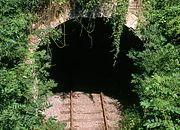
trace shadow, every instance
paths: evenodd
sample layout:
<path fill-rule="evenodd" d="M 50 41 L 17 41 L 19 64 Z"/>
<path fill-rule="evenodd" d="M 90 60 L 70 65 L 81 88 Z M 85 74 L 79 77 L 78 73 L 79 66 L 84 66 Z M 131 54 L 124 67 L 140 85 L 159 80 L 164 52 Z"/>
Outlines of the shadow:
<path fill-rule="evenodd" d="M 125 25 L 123 33 L 121 37 L 121 51 L 115 67 L 113 67 L 113 57 L 114 53 L 112 51 L 112 38 L 111 36 L 112 32 L 111 25 L 107 23 L 106 24 L 102 18 L 91 19 L 90 22 L 88 18 L 84 18 L 80 20 L 84 27 L 79 23 L 77 21 L 73 20 L 68 21 L 60 26 L 64 29 L 66 29 L 62 31 L 65 32 L 65 39 L 64 39 L 67 46 L 63 48 L 58 48 L 57 45 L 52 42 L 51 46 L 52 54 L 52 67 L 50 73 L 51 77 L 59 84 L 58 87 L 54 88 L 52 92 L 58 92 L 79 91 L 94 93 L 102 92 L 112 97 L 118 98 L 123 104 L 134 102 L 134 98 L 136 101 L 136 96 L 131 92 L 132 87 L 130 83 L 131 81 L 131 75 L 136 69 L 133 65 L 133 61 L 126 56 L 126 55 L 131 48 L 140 48 L 141 46 L 139 38 L 134 35 L 132 31 L 130 31 Z"/>
<path fill-rule="evenodd" d="M 139 38 L 134 34 L 133 30 L 131 30 L 126 26 L 124 26 L 122 36 L 121 34 L 120 42 L 121 40 L 120 49 L 120 53 L 118 54 L 118 58 L 115 66 L 113 75 L 114 83 L 113 91 L 117 92 L 116 95 L 121 101 L 122 103 L 127 105 L 136 103 L 138 98 L 136 94 L 131 91 L 135 88 L 131 82 L 132 78 L 132 74 L 139 70 L 134 66 L 133 60 L 128 57 L 127 55 L 131 49 L 136 50 L 142 50 L 143 48 L 143 44 Z"/>

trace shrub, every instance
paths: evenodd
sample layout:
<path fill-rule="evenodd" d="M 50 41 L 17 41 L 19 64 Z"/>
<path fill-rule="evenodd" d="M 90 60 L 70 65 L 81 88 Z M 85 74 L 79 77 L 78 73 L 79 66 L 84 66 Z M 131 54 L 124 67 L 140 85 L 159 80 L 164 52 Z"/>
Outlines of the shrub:
<path fill-rule="evenodd" d="M 179 118 L 180 116 L 179 99 L 180 88 L 179 90 L 180 82 L 180 63 L 179 65 L 180 57 L 179 58 L 180 50 L 180 46 L 178 45 L 179 39 L 179 21 L 176 20 L 180 18 L 180 10 L 179 1 L 172 1 L 150 0 L 148 1 L 144 0 L 144 15 L 146 19 L 146 22 L 140 24 L 137 31 L 139 37 L 143 40 L 144 44 L 144 51 L 131 51 L 128 56 L 135 61 L 135 64 L 139 69 L 138 73 L 133 74 L 133 78 L 132 82 L 135 86 L 135 91 L 138 95 L 140 100 L 140 105 L 142 109 L 143 117 L 142 115 L 141 127 L 138 129 L 172 130 L 176 130 L 180 129 L 180 122 Z"/>
<path fill-rule="evenodd" d="M 0 130 L 27 130 L 40 129 L 44 123 L 44 118 L 41 112 L 46 108 L 45 102 L 45 98 L 50 91 L 48 91 L 55 86 L 54 82 L 52 80 L 48 80 L 48 74 L 46 70 L 50 67 L 49 62 L 49 57 L 46 51 L 38 51 L 33 54 L 28 51 L 28 37 L 31 33 L 31 22 L 33 21 L 33 17 L 32 17 L 34 13 L 31 8 L 35 7 L 36 0 L 31 1 L 27 0 L 19 1 L 21 0 L 1 0 L 0 3 L 0 58 Z M 35 85 L 39 87 L 37 98 L 34 98 L 33 88 Z M 25 61 L 27 58 L 31 58 L 34 64 L 26 64 Z"/>

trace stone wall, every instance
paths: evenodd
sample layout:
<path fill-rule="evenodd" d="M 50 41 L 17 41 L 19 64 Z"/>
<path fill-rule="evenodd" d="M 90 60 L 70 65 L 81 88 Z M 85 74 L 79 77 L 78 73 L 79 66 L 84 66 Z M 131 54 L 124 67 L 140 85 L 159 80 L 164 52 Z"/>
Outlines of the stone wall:
<path fill-rule="evenodd" d="M 106 2 L 102 3 L 101 7 L 98 8 L 94 10 L 94 12 L 90 14 L 90 13 L 77 8 L 72 7 L 71 3 L 67 3 L 63 5 L 62 4 L 60 9 L 58 6 L 60 6 L 55 3 L 52 3 L 50 9 L 51 10 L 45 10 L 45 11 L 42 17 L 37 22 L 33 24 L 32 28 L 35 29 L 41 29 L 49 28 L 54 28 L 63 23 L 71 19 L 74 19 L 78 17 L 90 17 L 94 18 L 99 17 L 105 17 L 110 18 L 117 5 L 117 4 L 116 0 L 111 0 L 110 2 L 104 1 Z M 126 19 L 126 23 L 125 25 L 130 28 L 135 29 L 137 25 L 138 19 L 137 15 L 139 11 L 139 9 L 141 5 L 141 0 L 129 0 L 128 12 L 127 13 Z M 46 15 L 49 11 L 52 14 L 48 15 L 48 14 Z"/>

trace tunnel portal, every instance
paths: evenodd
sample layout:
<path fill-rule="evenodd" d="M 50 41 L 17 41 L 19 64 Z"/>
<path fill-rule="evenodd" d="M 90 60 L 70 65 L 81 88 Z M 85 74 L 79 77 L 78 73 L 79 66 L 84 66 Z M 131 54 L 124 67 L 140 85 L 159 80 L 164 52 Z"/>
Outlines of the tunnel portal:
<path fill-rule="evenodd" d="M 118 96 L 120 95 L 124 98 L 129 98 L 132 96 L 131 87 L 130 80 L 131 82 L 131 75 L 136 69 L 133 64 L 133 61 L 127 57 L 128 51 L 132 48 L 137 49 L 141 49 L 141 42 L 138 37 L 135 36 L 133 32 L 128 29 L 125 25 L 124 28 L 123 33 L 121 36 L 121 43 L 120 48 L 121 50 L 115 66 L 113 66 L 114 60 L 114 55 L 112 41 L 113 43 L 112 34 L 112 28 L 111 24 L 107 23 L 101 18 L 92 19 L 87 18 L 77 19 L 68 21 L 63 24 L 59 26 L 64 34 L 61 41 L 65 41 L 66 46 L 62 48 L 58 48 L 57 44 L 62 44 L 56 41 L 56 45 L 53 40 L 51 44 L 52 60 L 52 65 L 50 73 L 51 78 L 52 78 L 58 83 L 58 87 L 52 90 L 55 92 L 62 91 L 68 91 L 72 90 L 75 91 L 102 92 L 110 94 L 116 92 Z"/>

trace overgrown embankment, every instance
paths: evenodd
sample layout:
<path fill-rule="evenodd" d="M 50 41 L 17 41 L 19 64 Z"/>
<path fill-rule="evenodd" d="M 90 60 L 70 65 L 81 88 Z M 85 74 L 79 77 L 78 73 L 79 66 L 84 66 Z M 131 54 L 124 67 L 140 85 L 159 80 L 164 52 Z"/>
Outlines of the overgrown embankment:
<path fill-rule="evenodd" d="M 135 65 L 139 68 L 137 72 L 133 74 L 133 78 L 132 82 L 135 87 L 135 91 L 139 97 L 139 104 L 136 112 L 132 111 L 126 114 L 126 117 L 124 129 L 131 129 L 140 130 L 144 129 L 163 130 L 176 130 L 180 129 L 180 119 L 179 121 L 180 113 L 179 101 L 180 85 L 180 62 L 179 64 L 180 58 L 179 56 L 180 52 L 179 40 L 180 32 L 180 4 L 178 0 L 171 1 L 167 0 L 164 1 L 160 0 L 146 0 L 142 1 L 144 8 L 143 14 L 144 16 L 140 17 L 140 23 L 138 28 L 137 33 L 144 43 L 144 51 L 133 51 L 133 50 L 129 53 L 129 57 L 133 59 L 135 63 Z"/>
<path fill-rule="evenodd" d="M 48 74 L 46 70 L 50 66 L 48 62 L 50 59 L 45 50 L 41 51 L 35 51 L 35 45 L 30 45 L 28 40 L 30 40 L 29 36 L 32 32 L 31 28 L 31 24 L 35 19 L 35 10 L 39 7 L 38 0 L 31 0 L 33 1 L 25 0 L 21 1 L 17 0 L 1 0 L 0 3 L 0 60 L 0 130 L 34 130 L 36 129 L 40 130 L 44 130 L 52 127 L 53 121 L 45 123 L 41 112 L 46 106 L 44 102 L 45 97 L 51 87 L 55 86 L 54 82 L 46 78 Z M 36 89 L 38 85 L 38 89 L 34 90 L 35 87 Z M 32 93 L 36 91 L 39 93 Z"/>

